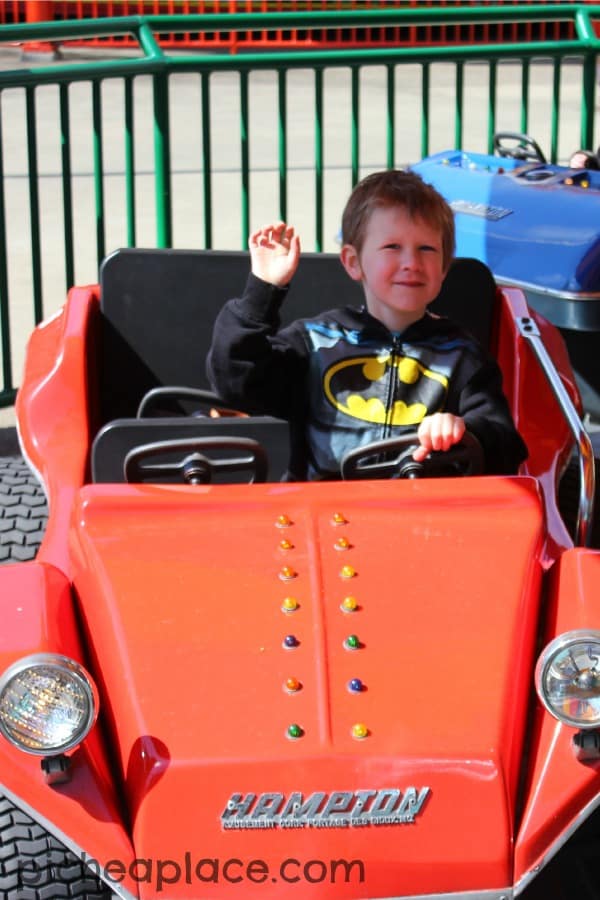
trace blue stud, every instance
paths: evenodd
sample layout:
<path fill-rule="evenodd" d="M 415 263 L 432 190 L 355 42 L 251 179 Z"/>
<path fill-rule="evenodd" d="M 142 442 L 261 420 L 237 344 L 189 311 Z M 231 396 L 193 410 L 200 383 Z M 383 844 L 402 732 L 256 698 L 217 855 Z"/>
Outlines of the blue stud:
<path fill-rule="evenodd" d="M 284 642 L 284 646 L 287 648 L 294 648 L 299 646 L 299 641 L 295 635 L 285 635 Z"/>
<path fill-rule="evenodd" d="M 361 692 L 364 687 L 363 682 L 358 678 L 354 678 L 349 681 L 348 685 L 348 689 L 352 692 Z"/>

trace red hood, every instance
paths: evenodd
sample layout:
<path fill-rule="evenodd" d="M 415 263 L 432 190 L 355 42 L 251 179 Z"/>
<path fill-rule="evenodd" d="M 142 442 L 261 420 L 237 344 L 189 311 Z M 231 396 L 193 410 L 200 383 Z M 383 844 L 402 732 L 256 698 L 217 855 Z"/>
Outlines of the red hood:
<path fill-rule="evenodd" d="M 83 489 L 76 514 L 75 583 L 117 762 L 121 767 L 137 857 L 153 861 L 155 870 L 138 878 L 142 897 L 166 896 L 155 893 L 157 860 L 172 860 L 168 897 L 216 897 L 241 891 L 263 897 L 290 893 L 289 875 L 301 896 L 375 897 L 501 887 L 511 884 L 511 854 L 518 775 L 538 604 L 528 598 L 539 593 L 542 514 L 535 483 L 528 479 L 479 479 L 211 487 L 94 486 Z M 358 860 L 346 881 L 341 870 L 331 877 L 331 860 Z M 356 597 L 357 611 L 344 613 L 340 607 L 346 597 Z M 453 860 L 471 860 L 468 873 L 453 871 Z M 285 597 L 298 601 L 295 612 L 282 612 Z M 291 723 L 301 726 L 301 737 L 292 739 L 286 734 Z M 367 737 L 352 736 L 354 725 L 365 725 Z M 347 689 L 352 678 L 363 682 L 360 693 Z M 357 650 L 344 645 L 351 634 L 360 640 Z M 299 691 L 284 690 L 289 678 L 299 681 Z"/>

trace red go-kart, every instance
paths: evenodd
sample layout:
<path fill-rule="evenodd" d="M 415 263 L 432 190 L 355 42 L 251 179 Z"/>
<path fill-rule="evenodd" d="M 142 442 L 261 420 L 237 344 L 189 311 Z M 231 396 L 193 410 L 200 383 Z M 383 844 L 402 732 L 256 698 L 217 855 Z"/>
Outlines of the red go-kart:
<path fill-rule="evenodd" d="M 404 471 L 405 444 L 359 448 L 345 461 L 339 482 L 282 483 L 290 441 L 285 420 L 229 413 L 206 388 L 204 361 L 216 309 L 242 288 L 249 262 L 243 253 L 125 250 L 105 260 L 98 285 L 72 289 L 63 309 L 33 331 L 16 411 L 23 458 L 0 461 L 0 538 L 6 564 L 0 568 L 0 894 L 8 900 L 54 898 L 348 898 L 588 898 L 600 896 L 600 556 L 594 515 L 594 445 L 581 424 L 579 395 L 560 333 L 528 306 L 520 289 L 496 286 L 481 262 L 456 261 L 434 308 L 467 324 L 494 353 L 503 371 L 505 392 L 530 456 L 515 476 L 469 475 L 469 449 L 464 471 Z M 308 316 L 355 289 L 334 257 L 307 254 L 301 263 L 285 314 Z"/>

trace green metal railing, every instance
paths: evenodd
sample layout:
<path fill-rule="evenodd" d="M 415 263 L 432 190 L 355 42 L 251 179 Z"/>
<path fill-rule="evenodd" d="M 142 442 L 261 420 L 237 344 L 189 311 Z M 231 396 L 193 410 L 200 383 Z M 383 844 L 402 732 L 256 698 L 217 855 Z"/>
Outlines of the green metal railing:
<path fill-rule="evenodd" d="M 253 157 L 252 136 L 271 126 L 276 186 L 273 212 L 285 220 L 299 201 L 291 198 L 291 182 L 296 164 L 290 161 L 296 108 L 290 101 L 291 79 L 296 71 L 307 77 L 304 94 L 312 108 L 312 150 L 306 164 L 313 190 L 299 202 L 311 209 L 315 250 L 324 250 L 327 217 L 339 214 L 328 199 L 327 129 L 330 103 L 326 81 L 335 70 L 349 76 L 343 104 L 349 123 L 347 132 L 336 136 L 348 147 L 345 179 L 350 187 L 372 163 L 365 158 L 363 117 L 371 111 L 362 79 L 374 72 L 380 80 L 382 141 L 380 167 L 410 163 L 434 150 L 436 118 L 440 112 L 438 66 L 444 66 L 444 89 L 452 94 L 452 124 L 444 146 L 462 148 L 472 101 L 472 69 L 476 66 L 477 86 L 486 81 L 485 112 L 469 130 L 470 149 L 491 152 L 500 117 L 506 64 L 518 68 L 517 97 L 508 120 L 503 112 L 502 130 L 529 131 L 538 83 L 542 72 L 549 103 L 547 129 L 548 157 L 557 162 L 561 145 L 594 147 L 595 128 L 596 62 L 600 44 L 593 28 L 600 6 L 571 4 L 510 7 L 438 7 L 297 13 L 134 17 L 0 27 L 0 46 L 44 41 L 57 45 L 92 36 L 130 34 L 138 41 L 138 55 L 27 64 L 0 71 L 0 317 L 2 376 L 0 406 L 12 403 L 16 392 L 14 371 L 27 334 L 10 330 L 15 311 L 32 303 L 31 319 L 37 323 L 76 280 L 81 281 L 81 241 L 94 246 L 94 273 L 83 273 L 83 281 L 96 280 L 97 265 L 118 246 L 148 245 L 149 237 L 140 237 L 142 181 L 150 176 L 154 184 L 154 246 L 171 248 L 181 213 L 173 193 L 174 157 L 182 118 L 198 114 L 199 155 L 195 173 L 200 202 L 191 216 L 199 231 L 186 231 L 183 246 L 244 246 L 261 192 L 253 190 L 253 179 L 262 166 Z M 236 55 L 164 53 L 156 37 L 162 33 L 380 27 L 506 22 L 507 18 L 514 22 L 572 21 L 575 37 L 562 42 L 526 41 L 521 43 L 247 53 Z M 40 189 L 49 175 L 41 167 L 47 135 L 40 128 L 49 106 L 39 100 L 41 90 L 55 89 L 59 140 L 60 214 L 53 228 L 45 227 Z M 76 148 L 83 139 L 91 141 L 93 220 L 82 223 L 75 188 L 81 181 Z M 216 235 L 232 211 L 215 196 L 215 179 L 223 176 L 238 195 L 239 225 L 233 238 Z M 119 217 L 125 222 L 115 244 L 112 204 L 105 193 L 110 172 L 105 158 L 118 147 L 120 163 Z M 215 81 L 234 73 L 237 132 L 222 118 L 226 88 L 216 97 Z M 236 150 L 235 187 L 229 172 L 223 173 L 216 143 L 224 129 Z M 183 78 L 199 85 L 198 109 L 177 112 L 175 99 Z M 257 107 L 255 85 L 266 72 L 274 77 L 274 109 Z M 9 296 L 13 269 L 30 271 L 31 296 Z M 44 248 L 51 238 L 61 261 L 64 277 L 46 277 Z M 140 86 L 150 82 L 151 127 L 140 137 Z M 27 211 L 8 202 L 7 188 L 17 176 L 26 183 Z M 404 75 L 417 70 L 421 98 L 408 122 L 403 111 L 412 106 Z M 90 85 L 89 113 L 83 117 L 72 95 L 78 82 Z M 103 94 L 107 83 L 122 86 L 122 106 L 107 110 Z M 563 101 L 565 75 L 576 67 L 578 100 Z M 398 145 L 409 135 L 419 135 L 413 158 L 403 157 Z M 149 174 L 139 160 L 153 141 L 152 170 Z M 12 97 L 24 98 L 23 123 L 10 119 L 19 105 Z M 21 152 L 11 143 L 12 135 L 23 130 L 27 138 Z"/>

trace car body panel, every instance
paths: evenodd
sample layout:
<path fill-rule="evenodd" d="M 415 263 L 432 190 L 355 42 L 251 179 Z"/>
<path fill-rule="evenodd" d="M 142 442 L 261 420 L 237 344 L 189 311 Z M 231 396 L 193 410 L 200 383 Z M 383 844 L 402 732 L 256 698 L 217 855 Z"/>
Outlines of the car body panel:
<path fill-rule="evenodd" d="M 538 707 L 535 712 L 533 749 L 527 799 L 515 852 L 515 881 L 528 880 L 538 867 L 547 862 L 549 847 L 558 849 L 573 825 L 580 823 L 584 810 L 588 815 L 598 802 L 600 783 L 597 760 L 585 762 L 577 759 L 573 741 L 574 729 L 564 726 L 546 714 Z M 552 573 L 548 597 L 544 643 L 567 630 L 597 628 L 600 617 L 600 553 L 574 548 L 563 554 Z"/>
<path fill-rule="evenodd" d="M 189 834 L 201 835 L 203 851 L 212 858 L 230 856 L 240 832 L 223 829 L 218 819 L 232 794 L 343 792 L 430 787 L 431 794 L 414 824 L 370 827 L 366 844 L 364 829 L 347 827 L 328 834 L 328 852 L 361 854 L 368 875 L 361 896 L 379 895 L 386 883 L 396 893 L 505 885 L 510 877 L 510 840 L 524 735 L 513 710 L 529 701 L 521 671 L 531 668 L 537 616 L 525 600 L 540 589 L 543 511 L 534 479 L 465 480 L 458 499 L 452 480 L 355 484 L 350 496 L 346 485 L 199 486 L 193 490 L 146 486 L 84 487 L 75 510 L 74 581 L 90 648 L 102 664 L 101 686 L 125 785 L 137 854 L 175 858 Z M 244 832 L 244 844 L 275 867 L 289 849 L 290 831 L 283 826 L 268 835 Z M 315 851 L 315 828 L 294 830 L 294 854 L 304 857 Z M 469 853 L 471 874 L 451 875 L 452 861 Z M 360 608 L 350 616 L 339 609 L 346 595 L 356 596 Z M 359 721 L 367 724 L 369 736 L 355 741 L 350 730 Z M 301 724 L 303 736 L 292 742 L 285 734 L 291 721 Z M 355 696 L 346 688 L 352 677 L 360 677 L 366 688 Z M 299 608 L 291 615 L 281 611 L 287 595 L 297 598 Z M 300 691 L 288 693 L 283 686 L 290 675 L 301 681 Z M 360 648 L 345 649 L 344 640 L 356 631 Z M 177 823 L 163 814 L 167 803 L 178 808 Z M 495 520 L 495 542 L 486 539 L 490 515 Z M 287 635 L 297 638 L 298 647 L 283 646 Z M 341 511 L 346 524 L 334 524 Z M 273 821 L 266 812 L 257 821 Z"/>
<path fill-rule="evenodd" d="M 80 854 L 96 860 L 105 860 L 116 857 L 129 861 L 133 856 L 132 845 L 123 825 L 123 806 L 108 761 L 101 728 L 94 728 L 79 751 L 69 755 L 71 779 L 66 783 L 50 785 L 43 779 L 40 756 L 28 756 L 4 740 L 0 741 L 0 793 L 10 796 L 25 810 L 31 809 L 48 824 L 53 834 L 62 837 Z M 63 573 L 51 566 L 34 562 L 0 567 L 0 595 L 3 601 L 0 637 L 0 668 L 3 672 L 8 666 L 25 656 L 48 652 L 63 654 L 85 664 L 87 660 L 81 643 L 70 583 Z"/>

